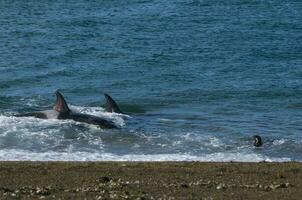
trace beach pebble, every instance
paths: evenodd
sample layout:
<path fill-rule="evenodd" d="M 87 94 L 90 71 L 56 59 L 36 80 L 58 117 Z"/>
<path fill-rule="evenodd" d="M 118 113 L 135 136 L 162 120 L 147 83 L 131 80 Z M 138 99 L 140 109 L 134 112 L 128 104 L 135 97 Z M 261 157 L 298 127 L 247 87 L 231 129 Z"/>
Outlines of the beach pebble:
<path fill-rule="evenodd" d="M 189 185 L 185 183 L 181 183 L 180 186 L 183 188 L 189 188 Z"/>
<path fill-rule="evenodd" d="M 227 186 L 223 183 L 222 183 L 218 184 L 219 185 L 215 188 L 218 190 L 227 188 L 225 187 Z"/>
<path fill-rule="evenodd" d="M 107 183 L 111 181 L 112 179 L 110 177 L 104 176 L 102 177 L 98 180 L 100 182 Z"/>
<path fill-rule="evenodd" d="M 268 187 L 274 190 L 280 188 L 287 188 L 291 186 L 290 183 L 286 182 L 288 183 L 283 183 L 279 184 L 271 185 Z"/>

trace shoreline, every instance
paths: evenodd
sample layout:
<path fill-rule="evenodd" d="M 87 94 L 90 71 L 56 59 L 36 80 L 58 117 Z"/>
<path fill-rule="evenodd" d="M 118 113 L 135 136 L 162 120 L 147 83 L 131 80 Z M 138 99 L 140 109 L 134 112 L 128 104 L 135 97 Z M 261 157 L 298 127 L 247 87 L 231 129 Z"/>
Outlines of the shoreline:
<path fill-rule="evenodd" d="M 17 161 L 0 161 L 0 199 L 7 199 L 116 199 L 233 199 L 300 199 L 302 192 L 302 163 L 298 162 L 286 162 L 280 163 L 268 162 L 252 163 L 230 162 L 114 162 L 69 162 L 61 161 L 57 162 Z"/>

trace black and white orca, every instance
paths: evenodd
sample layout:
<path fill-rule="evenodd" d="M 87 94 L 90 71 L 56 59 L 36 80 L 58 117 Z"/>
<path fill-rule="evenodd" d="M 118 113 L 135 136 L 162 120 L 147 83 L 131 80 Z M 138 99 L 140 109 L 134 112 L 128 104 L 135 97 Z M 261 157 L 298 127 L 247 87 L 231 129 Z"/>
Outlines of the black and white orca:
<path fill-rule="evenodd" d="M 56 103 L 53 109 L 51 110 L 47 110 L 35 112 L 21 114 L 13 115 L 16 117 L 33 117 L 43 119 L 63 119 L 61 120 L 68 119 L 73 120 L 78 122 L 82 122 L 99 126 L 101 128 L 118 128 L 113 122 L 103 118 L 96 116 L 77 112 L 70 109 L 63 96 L 59 91 L 55 92 L 57 98 Z M 122 113 L 122 112 L 115 101 L 107 94 L 105 94 L 106 102 L 105 109 L 107 112 L 111 112 Z"/>

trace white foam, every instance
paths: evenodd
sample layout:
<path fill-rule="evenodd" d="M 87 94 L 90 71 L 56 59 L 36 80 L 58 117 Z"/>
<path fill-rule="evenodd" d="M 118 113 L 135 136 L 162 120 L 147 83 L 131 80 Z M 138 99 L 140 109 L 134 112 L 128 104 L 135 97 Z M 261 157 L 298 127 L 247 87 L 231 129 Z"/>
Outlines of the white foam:
<path fill-rule="evenodd" d="M 173 119 L 161 118 L 156 119 L 161 122 L 171 123 L 180 122 L 184 122 L 187 120 L 179 119 Z"/>
<path fill-rule="evenodd" d="M 222 147 L 224 145 L 222 141 L 218 138 L 213 136 L 202 135 L 191 132 L 189 132 L 180 136 L 182 138 L 186 141 L 193 142 L 199 142 L 205 146 L 208 147 Z"/>
<path fill-rule="evenodd" d="M 106 112 L 103 108 L 99 107 L 90 107 L 72 106 L 71 104 L 70 108 L 77 111 L 81 113 L 84 113 L 93 115 L 101 117 L 112 121 L 116 124 L 121 127 L 125 125 L 124 117 L 125 118 L 129 118 L 130 116 L 124 114 L 114 113 Z"/>
<path fill-rule="evenodd" d="M 270 162 L 286 162 L 292 160 L 288 158 L 272 158 L 253 153 L 249 154 L 235 153 L 214 153 L 200 156 L 196 156 L 187 154 L 152 154 L 146 155 L 140 154 L 118 155 L 113 154 L 109 153 L 95 152 L 79 152 L 81 151 L 73 152 L 71 150 L 67 152 L 54 152 L 52 151 L 40 153 L 38 152 L 33 152 L 15 149 L 9 150 L 0 150 L 0 160 L 3 161 L 190 161 L 213 162 L 228 162 L 232 161 L 239 162 L 259 162 L 263 161 Z"/>
<path fill-rule="evenodd" d="M 47 120 L 30 117 L 16 117 L 0 116 L 0 125 L 1 137 L 8 135 L 6 134 L 16 133 L 20 133 L 19 135 L 23 137 L 29 136 L 38 135 L 42 136 L 44 134 L 50 134 L 54 132 L 59 132 L 61 127 L 65 125 L 69 125 L 70 123 L 77 124 L 79 123 L 69 120 L 63 120 L 51 119 Z M 56 127 L 56 129 L 50 128 L 51 127 Z"/>
<path fill-rule="evenodd" d="M 275 145 L 281 145 L 285 143 L 287 141 L 284 139 L 280 139 L 278 140 L 274 140 L 273 143 Z"/>
<path fill-rule="evenodd" d="M 6 116 L 0 115 L 0 145 L 5 146 L 8 150 L 15 147 L 9 146 L 10 141 L 14 141 L 12 145 L 22 146 L 23 144 L 27 146 L 27 149 L 31 148 L 46 149 L 50 149 L 57 145 L 67 147 L 73 145 L 63 145 L 68 141 L 73 140 L 76 145 L 79 141 L 86 140 L 91 147 L 92 148 L 96 148 L 103 149 L 103 143 L 100 137 L 94 135 L 94 133 L 102 131 L 101 129 L 96 126 L 78 122 L 72 120 L 68 120 L 48 119 L 48 120 L 31 117 L 20 117 Z M 87 127 L 84 130 L 78 127 Z"/>

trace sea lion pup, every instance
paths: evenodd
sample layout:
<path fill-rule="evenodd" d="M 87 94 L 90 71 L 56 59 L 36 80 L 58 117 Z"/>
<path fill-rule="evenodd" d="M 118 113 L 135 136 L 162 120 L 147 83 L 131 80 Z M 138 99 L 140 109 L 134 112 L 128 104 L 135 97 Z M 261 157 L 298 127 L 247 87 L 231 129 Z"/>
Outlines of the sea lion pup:
<path fill-rule="evenodd" d="M 263 144 L 261 137 L 259 135 L 255 135 L 253 136 L 254 140 L 254 144 L 252 144 L 256 147 L 261 147 Z"/>
<path fill-rule="evenodd" d="M 32 117 L 44 119 L 63 119 L 61 120 L 67 119 L 85 123 L 99 126 L 101 128 L 118 128 L 113 122 L 103 118 L 92 115 L 77 112 L 70 109 L 62 94 L 58 91 L 55 92 L 57 98 L 56 103 L 53 109 L 54 110 L 48 110 L 29 113 L 19 114 L 15 115 L 15 117 Z"/>

